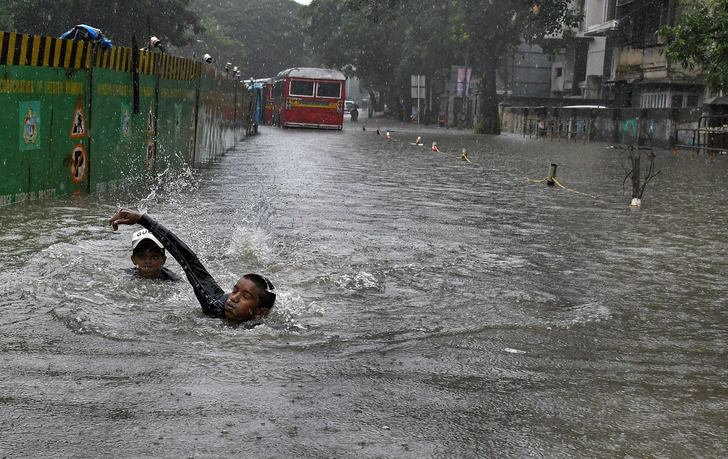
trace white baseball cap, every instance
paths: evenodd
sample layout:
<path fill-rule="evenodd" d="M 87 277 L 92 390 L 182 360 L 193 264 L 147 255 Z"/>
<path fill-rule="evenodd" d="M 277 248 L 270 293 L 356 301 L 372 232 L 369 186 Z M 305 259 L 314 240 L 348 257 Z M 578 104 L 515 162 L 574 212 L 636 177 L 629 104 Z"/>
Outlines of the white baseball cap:
<path fill-rule="evenodd" d="M 153 242 L 156 246 L 163 250 L 164 250 L 164 246 L 148 229 L 143 229 L 136 232 L 132 235 L 132 251 L 139 245 L 139 243 L 145 240 L 149 240 Z"/>

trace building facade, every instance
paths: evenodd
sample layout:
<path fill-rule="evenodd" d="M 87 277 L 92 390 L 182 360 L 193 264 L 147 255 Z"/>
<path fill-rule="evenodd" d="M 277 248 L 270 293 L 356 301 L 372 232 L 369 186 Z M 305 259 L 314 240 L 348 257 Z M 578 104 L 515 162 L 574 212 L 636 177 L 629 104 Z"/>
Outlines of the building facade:
<path fill-rule="evenodd" d="M 574 60 L 574 66 L 554 63 L 554 76 L 560 67 L 565 79 L 576 81 L 583 99 L 601 99 L 608 105 L 619 108 L 688 108 L 700 106 L 705 96 L 705 87 L 698 73 L 683 68 L 679 63 L 669 60 L 662 52 L 662 45 L 656 33 L 662 26 L 675 24 L 679 18 L 680 0 L 580 0 L 574 4 L 584 12 L 584 20 L 575 37 L 566 43 L 566 61 Z M 552 86 L 559 86 L 555 75 Z M 583 74 L 581 66 L 582 61 L 584 65 Z"/>

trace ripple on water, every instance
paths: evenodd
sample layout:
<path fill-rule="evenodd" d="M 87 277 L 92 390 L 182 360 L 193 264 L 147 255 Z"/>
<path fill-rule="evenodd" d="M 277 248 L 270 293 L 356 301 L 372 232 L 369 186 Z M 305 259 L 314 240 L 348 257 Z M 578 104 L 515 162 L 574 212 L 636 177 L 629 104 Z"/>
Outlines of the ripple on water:
<path fill-rule="evenodd" d="M 50 444 L 57 455 L 352 457 L 631 457 L 717 457 L 724 451 L 726 308 L 726 236 L 723 164 L 660 156 L 664 172 L 649 186 L 642 211 L 630 211 L 619 157 L 602 145 L 576 145 L 503 136 L 495 139 L 451 130 L 397 124 L 392 132 L 405 142 L 389 142 L 361 128 L 334 133 L 266 128 L 213 163 L 177 174 L 165 170 L 148 189 L 0 208 L 0 340 L 6 392 L 0 394 L 2 449 L 10 455 L 44 456 Z M 105 221 L 120 206 L 142 208 L 184 238 L 226 290 L 245 272 L 267 273 L 278 289 L 277 305 L 263 324 L 251 329 L 204 317 L 187 283 L 163 284 L 128 277 L 131 227 L 112 233 Z M 597 198 L 535 183 L 523 177 L 543 178 L 551 162 L 559 163 L 560 183 Z M 417 136 L 438 141 L 442 154 L 406 144 Z M 452 157 L 466 147 L 474 166 Z"/>

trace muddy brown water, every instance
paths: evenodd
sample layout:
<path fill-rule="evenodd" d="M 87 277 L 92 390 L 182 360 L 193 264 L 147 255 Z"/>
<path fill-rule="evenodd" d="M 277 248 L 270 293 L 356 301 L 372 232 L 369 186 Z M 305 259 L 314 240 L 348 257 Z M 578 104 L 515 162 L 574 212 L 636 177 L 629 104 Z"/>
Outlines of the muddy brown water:
<path fill-rule="evenodd" d="M 58 199 L 0 208 L 0 457 L 111 457 L 432 458 L 469 457 L 510 458 L 643 458 L 722 457 L 726 452 L 727 373 L 726 240 L 728 159 L 657 151 L 658 175 L 648 187 L 640 210 L 630 209 L 630 186 L 623 187 L 625 157 L 609 145 L 553 142 L 510 135 L 483 137 L 462 131 L 380 122 L 395 140 L 375 135 L 376 122 L 362 118 L 339 133 L 262 127 L 260 134 L 242 142 L 217 162 L 188 171 L 163 173 L 149 189 Z M 129 278 L 131 227 L 112 232 L 104 223 L 121 206 L 144 210 L 184 238 L 226 289 L 244 272 L 267 273 L 280 291 L 277 307 L 264 325 L 252 329 L 234 328 L 202 315 L 189 286 Z M 558 164 L 557 179 L 573 192 L 533 181 L 547 176 L 550 163 Z M 465 147 L 471 163 L 457 159 Z M 409 145 L 419 135 L 426 146 Z M 429 151 L 433 140 L 443 153 Z"/>

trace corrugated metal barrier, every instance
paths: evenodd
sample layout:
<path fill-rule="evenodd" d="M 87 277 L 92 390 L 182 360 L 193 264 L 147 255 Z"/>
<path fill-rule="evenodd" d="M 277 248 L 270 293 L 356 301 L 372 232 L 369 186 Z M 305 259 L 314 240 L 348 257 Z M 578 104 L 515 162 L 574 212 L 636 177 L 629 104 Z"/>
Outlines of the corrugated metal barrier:
<path fill-rule="evenodd" d="M 103 192 L 143 181 L 158 171 L 211 161 L 253 131 L 250 127 L 253 117 L 248 104 L 251 94 L 233 75 L 196 61 L 151 51 L 120 47 L 104 50 L 90 43 L 5 32 L 0 32 L 0 134 L 0 165 L 0 206 L 30 200 L 75 193 Z"/>

